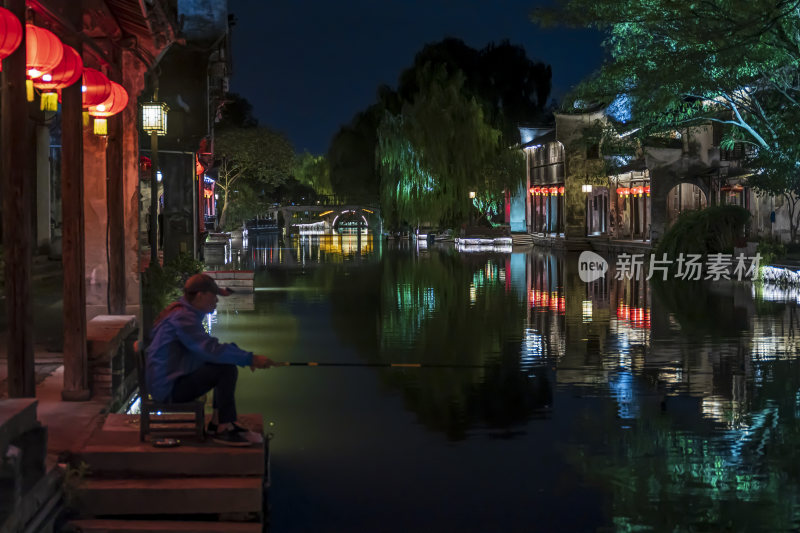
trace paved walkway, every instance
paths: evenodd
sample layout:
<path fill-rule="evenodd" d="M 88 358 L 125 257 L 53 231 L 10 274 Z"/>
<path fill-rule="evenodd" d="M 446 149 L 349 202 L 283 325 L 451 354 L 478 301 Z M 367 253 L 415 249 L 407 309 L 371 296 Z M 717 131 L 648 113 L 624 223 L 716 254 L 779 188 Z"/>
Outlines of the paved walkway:
<path fill-rule="evenodd" d="M 78 450 L 96 426 L 101 425 L 105 415 L 106 402 L 99 401 L 75 402 L 65 402 L 60 399 L 63 386 L 63 309 L 61 276 L 39 281 L 33 281 L 32 289 L 34 350 L 37 411 L 38 420 L 48 428 L 48 470 L 56 464 L 63 453 Z M 8 397 L 7 325 L 4 295 L 0 295 L 0 399 Z"/>

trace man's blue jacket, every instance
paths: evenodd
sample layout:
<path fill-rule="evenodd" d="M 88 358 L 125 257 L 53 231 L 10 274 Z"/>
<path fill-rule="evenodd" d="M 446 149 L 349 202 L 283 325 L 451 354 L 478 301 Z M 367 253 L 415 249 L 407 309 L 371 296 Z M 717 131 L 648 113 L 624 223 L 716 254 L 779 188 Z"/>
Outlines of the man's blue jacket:
<path fill-rule="evenodd" d="M 203 311 L 196 309 L 183 298 L 170 305 L 153 329 L 152 340 L 147 350 L 146 376 L 148 391 L 156 402 L 170 402 L 174 381 L 198 369 L 206 363 L 233 364 L 240 366 L 251 366 L 253 359 L 253 353 L 242 350 L 235 343 L 221 343 L 205 331 L 202 322 L 204 315 Z"/>

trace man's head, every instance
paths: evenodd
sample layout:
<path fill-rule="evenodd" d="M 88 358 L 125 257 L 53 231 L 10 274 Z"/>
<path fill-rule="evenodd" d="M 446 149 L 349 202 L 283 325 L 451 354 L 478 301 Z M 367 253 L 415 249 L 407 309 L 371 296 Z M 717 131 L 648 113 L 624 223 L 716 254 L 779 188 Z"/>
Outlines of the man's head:
<path fill-rule="evenodd" d="M 208 313 L 212 312 L 216 307 L 218 299 L 217 295 L 227 296 L 233 292 L 231 289 L 221 288 L 216 284 L 215 280 L 208 275 L 203 273 L 199 273 L 192 276 L 187 280 L 184 286 L 184 294 L 187 301 L 193 306 L 198 309 Z"/>

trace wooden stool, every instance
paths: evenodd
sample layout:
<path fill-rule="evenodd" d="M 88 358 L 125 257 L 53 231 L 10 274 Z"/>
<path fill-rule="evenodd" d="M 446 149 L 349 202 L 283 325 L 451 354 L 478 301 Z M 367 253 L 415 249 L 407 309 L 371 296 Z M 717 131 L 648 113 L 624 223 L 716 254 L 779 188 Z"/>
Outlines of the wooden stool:
<path fill-rule="evenodd" d="M 146 381 L 146 357 L 145 350 L 141 350 L 137 340 L 134 347 L 137 364 L 140 399 L 140 440 L 145 441 L 148 434 L 152 439 L 171 437 L 196 437 L 200 441 L 205 440 L 205 402 L 200 400 L 183 403 L 160 403 L 153 400 L 148 391 Z"/>

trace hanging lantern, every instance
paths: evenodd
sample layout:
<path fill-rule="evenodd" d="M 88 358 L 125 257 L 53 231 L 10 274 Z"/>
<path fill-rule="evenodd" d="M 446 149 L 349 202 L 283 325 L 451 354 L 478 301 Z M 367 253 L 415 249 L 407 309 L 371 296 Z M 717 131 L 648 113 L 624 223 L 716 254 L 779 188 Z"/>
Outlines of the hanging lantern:
<path fill-rule="evenodd" d="M 620 196 L 628 196 L 630 193 L 630 189 L 628 188 L 618 188 L 617 190 L 617 194 Z"/>
<path fill-rule="evenodd" d="M 149 134 L 155 133 L 160 136 L 167 135 L 167 120 L 169 108 L 165 102 L 151 102 L 141 104 L 142 116 L 142 129 Z M 470 193 L 470 198 L 474 198 L 474 193 Z"/>
<path fill-rule="evenodd" d="M 529 192 L 531 195 L 535 195 L 536 193 L 536 188 L 531 188 L 530 187 Z"/>
<path fill-rule="evenodd" d="M 84 68 L 82 75 L 82 107 L 87 108 L 99 105 L 103 103 L 111 96 L 112 88 L 112 82 L 100 71 L 90 68 Z"/>
<path fill-rule="evenodd" d="M 63 44 L 63 55 L 62 60 L 57 67 L 48 73 L 44 74 L 33 82 L 33 86 L 43 91 L 41 97 L 41 109 L 47 111 L 56 111 L 58 104 L 58 96 L 57 91 L 73 84 L 80 78 L 83 70 L 83 62 L 78 52 L 73 48 Z"/>
<path fill-rule="evenodd" d="M 63 45 L 57 36 L 48 30 L 26 23 L 26 89 L 28 101 L 33 101 L 33 81 L 56 68 L 61 63 L 64 51 Z"/>
<path fill-rule="evenodd" d="M 648 196 L 649 198 L 650 194 L 650 187 L 649 185 L 644 187 L 644 191 L 647 197 Z"/>
<path fill-rule="evenodd" d="M 128 103 L 128 95 L 126 90 L 118 83 L 111 81 L 112 90 L 110 96 L 103 103 L 89 107 L 89 115 L 94 116 L 94 133 L 98 135 L 107 135 L 107 117 L 115 115 L 125 109 Z"/>
<path fill-rule="evenodd" d="M 22 26 L 19 20 L 10 10 L 0 7 L 0 71 L 2 71 L 2 65 L 1 61 L 15 51 L 21 43 L 22 37 Z"/>
<path fill-rule="evenodd" d="M 549 191 L 551 195 L 555 195 L 558 194 L 558 188 L 556 187 L 551 187 Z"/>
<path fill-rule="evenodd" d="M 558 194 L 560 195 L 564 195 L 565 189 L 565 187 L 564 186 L 560 186 L 559 188 L 558 186 Z"/>

